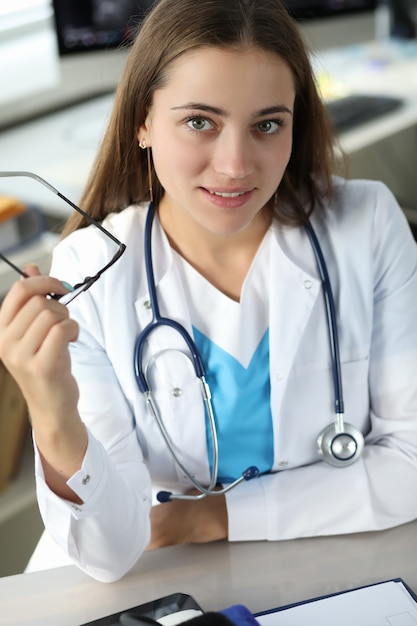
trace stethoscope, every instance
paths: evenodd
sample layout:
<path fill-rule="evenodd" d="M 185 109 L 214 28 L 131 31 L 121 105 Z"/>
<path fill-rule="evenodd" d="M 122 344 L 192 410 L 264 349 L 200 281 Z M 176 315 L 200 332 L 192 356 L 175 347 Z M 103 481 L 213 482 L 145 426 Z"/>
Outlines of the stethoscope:
<path fill-rule="evenodd" d="M 152 226 L 155 214 L 155 205 L 151 201 L 147 213 L 144 236 L 144 256 L 150 307 L 152 315 L 151 321 L 141 332 L 136 340 L 134 352 L 134 371 L 139 390 L 143 393 L 150 412 L 153 417 L 176 464 L 191 483 L 200 493 L 196 495 L 176 494 L 166 491 L 159 491 L 156 498 L 163 503 L 173 499 L 194 500 L 206 497 L 225 494 L 243 481 L 247 481 L 259 476 L 259 469 L 254 466 L 248 467 L 239 478 L 223 487 L 217 486 L 218 468 L 218 440 L 210 389 L 206 381 L 205 369 L 196 345 L 187 330 L 179 323 L 169 318 L 161 316 L 156 290 L 151 245 Z M 179 333 L 188 348 L 189 354 L 175 349 L 191 362 L 196 376 L 200 382 L 202 395 L 206 411 L 212 443 L 212 466 L 209 486 L 204 486 L 187 470 L 175 450 L 155 402 L 153 398 L 147 375 L 148 364 L 145 368 L 143 354 L 146 342 L 153 331 L 164 326 L 168 327 Z M 340 359 L 335 307 L 329 275 L 320 244 L 310 221 L 306 220 L 305 229 L 314 253 L 323 288 L 332 364 L 332 369 L 335 403 L 335 421 L 322 430 L 316 440 L 318 453 L 324 461 L 333 466 L 342 467 L 350 465 L 358 459 L 364 447 L 364 439 L 362 433 L 352 425 L 344 422 L 344 408 Z"/>

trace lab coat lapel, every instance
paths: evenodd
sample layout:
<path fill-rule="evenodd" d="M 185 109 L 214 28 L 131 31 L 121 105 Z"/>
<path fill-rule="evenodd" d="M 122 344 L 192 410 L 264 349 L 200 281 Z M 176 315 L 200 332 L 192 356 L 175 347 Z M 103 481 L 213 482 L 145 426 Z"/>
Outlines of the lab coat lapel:
<path fill-rule="evenodd" d="M 321 294 L 321 281 L 311 273 L 312 251 L 302 229 L 282 229 L 276 228 L 271 253 L 271 268 L 269 281 L 270 297 L 270 365 L 271 387 L 271 405 L 274 427 L 274 451 L 279 449 L 277 438 L 279 429 L 276 427 L 282 417 L 280 412 L 292 366 L 318 295 Z M 308 272 L 292 259 L 298 257 L 303 258 L 303 263 L 309 270 Z M 274 469 L 280 469 L 276 458 Z"/>

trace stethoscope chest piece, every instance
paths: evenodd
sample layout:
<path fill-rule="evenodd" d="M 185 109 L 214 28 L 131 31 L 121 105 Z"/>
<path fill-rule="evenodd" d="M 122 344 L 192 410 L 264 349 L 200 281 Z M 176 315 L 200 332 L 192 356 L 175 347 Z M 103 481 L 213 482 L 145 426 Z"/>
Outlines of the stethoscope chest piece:
<path fill-rule="evenodd" d="M 331 423 L 317 436 L 317 444 L 318 452 L 324 461 L 334 466 L 339 467 L 347 466 L 355 462 L 360 456 L 364 447 L 364 438 L 360 431 L 350 424 L 344 422 L 342 430 L 338 427 L 337 423 Z"/>

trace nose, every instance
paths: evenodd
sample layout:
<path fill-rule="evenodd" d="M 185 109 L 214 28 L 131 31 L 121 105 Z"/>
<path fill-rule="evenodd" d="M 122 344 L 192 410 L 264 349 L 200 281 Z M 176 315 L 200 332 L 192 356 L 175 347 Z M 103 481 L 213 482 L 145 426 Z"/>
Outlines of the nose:
<path fill-rule="evenodd" d="M 254 156 L 253 151 L 254 147 L 249 136 L 236 130 L 231 130 L 227 132 L 223 132 L 217 141 L 213 157 L 213 166 L 216 173 L 227 177 L 231 179 L 243 179 L 252 173 L 253 169 Z"/>

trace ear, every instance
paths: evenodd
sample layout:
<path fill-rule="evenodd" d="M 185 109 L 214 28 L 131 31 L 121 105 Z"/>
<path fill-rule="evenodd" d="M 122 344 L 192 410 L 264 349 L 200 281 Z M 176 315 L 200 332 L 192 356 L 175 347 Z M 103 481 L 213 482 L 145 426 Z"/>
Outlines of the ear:
<path fill-rule="evenodd" d="M 150 147 L 151 146 L 150 139 L 149 116 L 148 115 L 143 124 L 140 126 L 136 136 L 139 143 L 141 143 L 144 139 L 145 141 L 147 146 Z"/>

